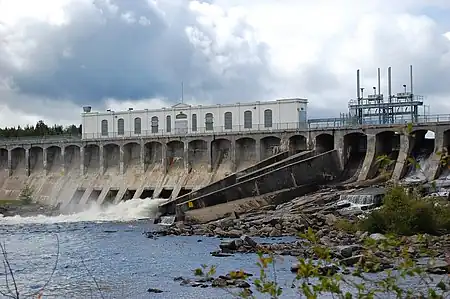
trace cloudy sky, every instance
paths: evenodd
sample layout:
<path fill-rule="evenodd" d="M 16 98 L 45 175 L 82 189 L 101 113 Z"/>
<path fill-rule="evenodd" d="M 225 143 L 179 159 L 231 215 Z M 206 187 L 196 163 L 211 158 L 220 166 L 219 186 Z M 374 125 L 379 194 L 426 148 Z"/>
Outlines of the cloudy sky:
<path fill-rule="evenodd" d="M 386 94 L 386 68 L 392 65 L 394 91 L 402 92 L 402 84 L 409 83 L 408 73 L 410 63 L 414 68 L 414 88 L 416 93 L 424 95 L 432 113 L 450 113 L 450 0 L 378 0 L 366 1 L 344 0 L 202 0 L 0 0 L 0 126 L 34 123 L 40 119 L 53 123 L 80 123 L 81 105 L 92 105 L 95 110 L 137 108 L 155 108 L 171 105 L 179 101 L 183 81 L 185 101 L 191 103 L 227 103 L 293 97 L 309 98 L 309 117 L 332 117 L 346 111 L 348 99 L 355 97 L 356 69 L 361 68 L 363 86 L 370 91 L 376 84 L 376 68 L 382 68 L 382 89 Z"/>

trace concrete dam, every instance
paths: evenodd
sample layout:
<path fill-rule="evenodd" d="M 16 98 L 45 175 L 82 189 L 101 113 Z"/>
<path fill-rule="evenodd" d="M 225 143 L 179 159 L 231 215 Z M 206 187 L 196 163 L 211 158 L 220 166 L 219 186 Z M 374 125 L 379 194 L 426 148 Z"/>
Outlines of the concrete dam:
<path fill-rule="evenodd" d="M 396 162 L 389 166 L 392 173 L 391 179 L 401 181 L 412 171 L 407 159 L 420 157 L 428 161 L 423 177 L 427 182 L 437 179 L 446 168 L 441 165 L 439 152 L 445 149 L 450 150 L 450 122 L 415 124 L 411 132 L 405 132 L 405 126 L 391 125 L 358 126 L 349 128 L 321 128 L 305 130 L 297 129 L 268 132 L 190 136 L 116 138 L 91 140 L 67 139 L 43 139 L 25 140 L 9 139 L 0 141 L 0 164 L 4 170 L 0 177 L 0 199 L 16 199 L 26 184 L 32 187 L 34 200 L 58 206 L 63 210 L 67 207 L 95 202 L 99 204 L 116 203 L 133 198 L 165 198 L 171 200 L 163 206 L 163 211 L 171 212 L 208 207 L 223 202 L 271 193 L 281 190 L 289 190 L 337 178 L 349 181 L 364 181 L 373 179 L 380 175 L 378 156 L 385 155 Z M 428 130 L 435 133 L 435 139 L 424 138 Z"/>

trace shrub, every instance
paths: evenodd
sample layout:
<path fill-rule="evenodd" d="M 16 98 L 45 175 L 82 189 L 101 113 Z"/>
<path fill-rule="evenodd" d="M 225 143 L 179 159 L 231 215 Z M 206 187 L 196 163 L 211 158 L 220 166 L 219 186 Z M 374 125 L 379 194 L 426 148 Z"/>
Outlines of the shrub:
<path fill-rule="evenodd" d="M 417 189 L 408 190 L 401 186 L 392 186 L 386 192 L 384 200 L 384 205 L 379 209 L 369 214 L 367 218 L 361 221 L 359 225 L 361 229 L 373 233 L 393 233 L 401 235 L 408 235 L 420 233 L 441 234 L 450 232 L 450 207 L 446 204 L 421 197 Z"/>

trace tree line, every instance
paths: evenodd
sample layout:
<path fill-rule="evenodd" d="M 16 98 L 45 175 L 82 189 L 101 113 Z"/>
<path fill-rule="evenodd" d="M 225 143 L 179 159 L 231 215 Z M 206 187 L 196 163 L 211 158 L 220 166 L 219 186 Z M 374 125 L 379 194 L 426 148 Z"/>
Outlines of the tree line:
<path fill-rule="evenodd" d="M 67 126 L 57 125 L 49 126 L 41 120 L 34 125 L 27 125 L 24 127 L 19 126 L 15 127 L 10 127 L 0 128 L 0 138 L 21 137 L 27 137 L 44 136 L 65 135 L 71 135 L 75 136 L 77 135 L 81 135 L 82 131 L 82 126 L 71 125 Z"/>

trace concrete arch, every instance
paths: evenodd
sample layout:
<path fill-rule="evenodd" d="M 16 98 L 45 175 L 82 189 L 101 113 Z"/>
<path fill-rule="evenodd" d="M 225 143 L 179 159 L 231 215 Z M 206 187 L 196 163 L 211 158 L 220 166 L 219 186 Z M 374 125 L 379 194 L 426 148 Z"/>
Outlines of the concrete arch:
<path fill-rule="evenodd" d="M 252 138 L 247 137 L 243 137 L 236 140 L 236 158 L 237 170 L 241 170 L 254 164 L 258 162 L 258 155 L 256 151 L 257 150 L 256 145 L 256 140 Z"/>
<path fill-rule="evenodd" d="M 298 134 L 299 135 L 294 135 L 289 138 L 289 149 L 292 154 L 307 150 L 307 139 L 304 135 Z"/>
<path fill-rule="evenodd" d="M 120 147 L 121 144 L 119 142 L 109 141 L 104 143 L 103 144 L 104 149 L 106 146 L 116 146 Z"/>
<path fill-rule="evenodd" d="M 261 153 L 260 154 L 261 160 L 268 158 L 273 155 L 281 152 L 280 146 L 281 144 L 281 138 L 274 136 L 268 136 L 260 139 L 260 149 Z"/>
<path fill-rule="evenodd" d="M 443 157 L 446 156 L 450 156 L 450 130 L 445 130 L 443 136 L 443 145 L 442 152 Z M 447 165 L 445 165 L 441 164 L 441 168 L 443 168 L 439 171 L 447 177 L 448 174 L 450 174 L 450 158 L 447 158 Z"/>
<path fill-rule="evenodd" d="M 44 167 L 44 151 L 43 147 L 39 146 L 32 146 L 29 150 L 29 165 L 30 173 L 41 171 Z"/>
<path fill-rule="evenodd" d="M 326 133 L 320 133 L 322 134 L 318 134 L 315 138 L 315 150 L 319 153 L 321 153 L 329 151 L 334 149 L 334 136 L 330 134 Z"/>
<path fill-rule="evenodd" d="M 79 148 L 81 148 L 83 145 L 80 143 L 68 143 L 64 144 L 63 148 L 66 148 L 70 146 L 75 146 Z"/>
<path fill-rule="evenodd" d="M 361 132 L 352 132 L 344 135 L 344 146 L 343 153 L 344 157 L 343 161 L 346 168 L 351 169 L 356 171 L 364 159 L 367 148 L 367 135 Z"/>
<path fill-rule="evenodd" d="M 395 167 L 395 163 L 399 155 L 400 145 L 400 134 L 396 133 L 395 130 L 387 130 L 383 131 L 379 131 L 375 136 L 375 145 L 371 145 L 368 150 L 369 154 L 374 150 L 374 155 L 365 155 L 372 160 L 370 166 L 367 171 L 367 176 L 363 179 L 371 179 L 380 175 L 384 171 L 393 171 Z M 379 159 L 385 155 L 386 159 Z"/>
<path fill-rule="evenodd" d="M 0 169 L 7 169 L 8 167 L 8 150 L 4 148 L 0 148 Z"/>
<path fill-rule="evenodd" d="M 167 155 L 168 164 L 167 162 L 168 168 L 169 170 L 173 168 L 180 168 L 184 167 L 184 142 L 177 140 L 173 140 L 167 143 Z"/>
<path fill-rule="evenodd" d="M 97 144 L 91 143 L 93 144 L 87 144 L 84 148 L 84 168 L 85 168 L 87 172 L 98 172 L 100 168 L 100 146 Z"/>
<path fill-rule="evenodd" d="M 118 173 L 119 171 L 120 159 L 120 146 L 116 143 L 107 143 L 107 144 L 103 146 L 103 155 L 104 171 L 107 172 L 113 172 Z"/>
<path fill-rule="evenodd" d="M 197 140 L 193 140 L 188 143 L 188 161 L 191 168 L 199 168 L 207 166 L 209 161 L 210 157 L 208 157 L 208 144 L 205 140 L 199 139 L 195 139 Z"/>
<path fill-rule="evenodd" d="M 225 161 L 231 161 L 231 142 L 229 139 L 223 138 L 217 138 L 219 139 L 214 139 L 211 143 L 212 168 L 216 170 L 219 166 L 221 164 Z"/>
<path fill-rule="evenodd" d="M 144 144 L 144 171 L 147 171 L 147 169 L 153 169 L 157 164 L 161 164 L 163 155 L 162 153 L 163 149 L 163 147 L 161 143 L 156 141 L 151 141 Z"/>
<path fill-rule="evenodd" d="M 81 147 L 79 145 L 75 144 L 70 144 L 64 147 L 64 164 L 67 171 L 76 170 L 78 171 L 80 168 L 80 151 Z"/>
<path fill-rule="evenodd" d="M 45 149 L 47 152 L 47 170 L 50 172 L 56 172 L 61 171 L 62 162 L 62 150 L 60 146 L 57 146 L 53 145 L 55 146 L 50 146 Z"/>
<path fill-rule="evenodd" d="M 136 142 L 129 142 L 123 145 L 123 154 L 124 170 L 139 167 L 140 163 L 141 149 L 142 151 L 140 144 Z"/>
<path fill-rule="evenodd" d="M 15 174 L 25 174 L 26 172 L 26 168 L 25 170 L 26 164 L 26 152 L 25 148 L 21 147 L 14 147 L 11 151 L 11 169 L 14 175 Z"/>

